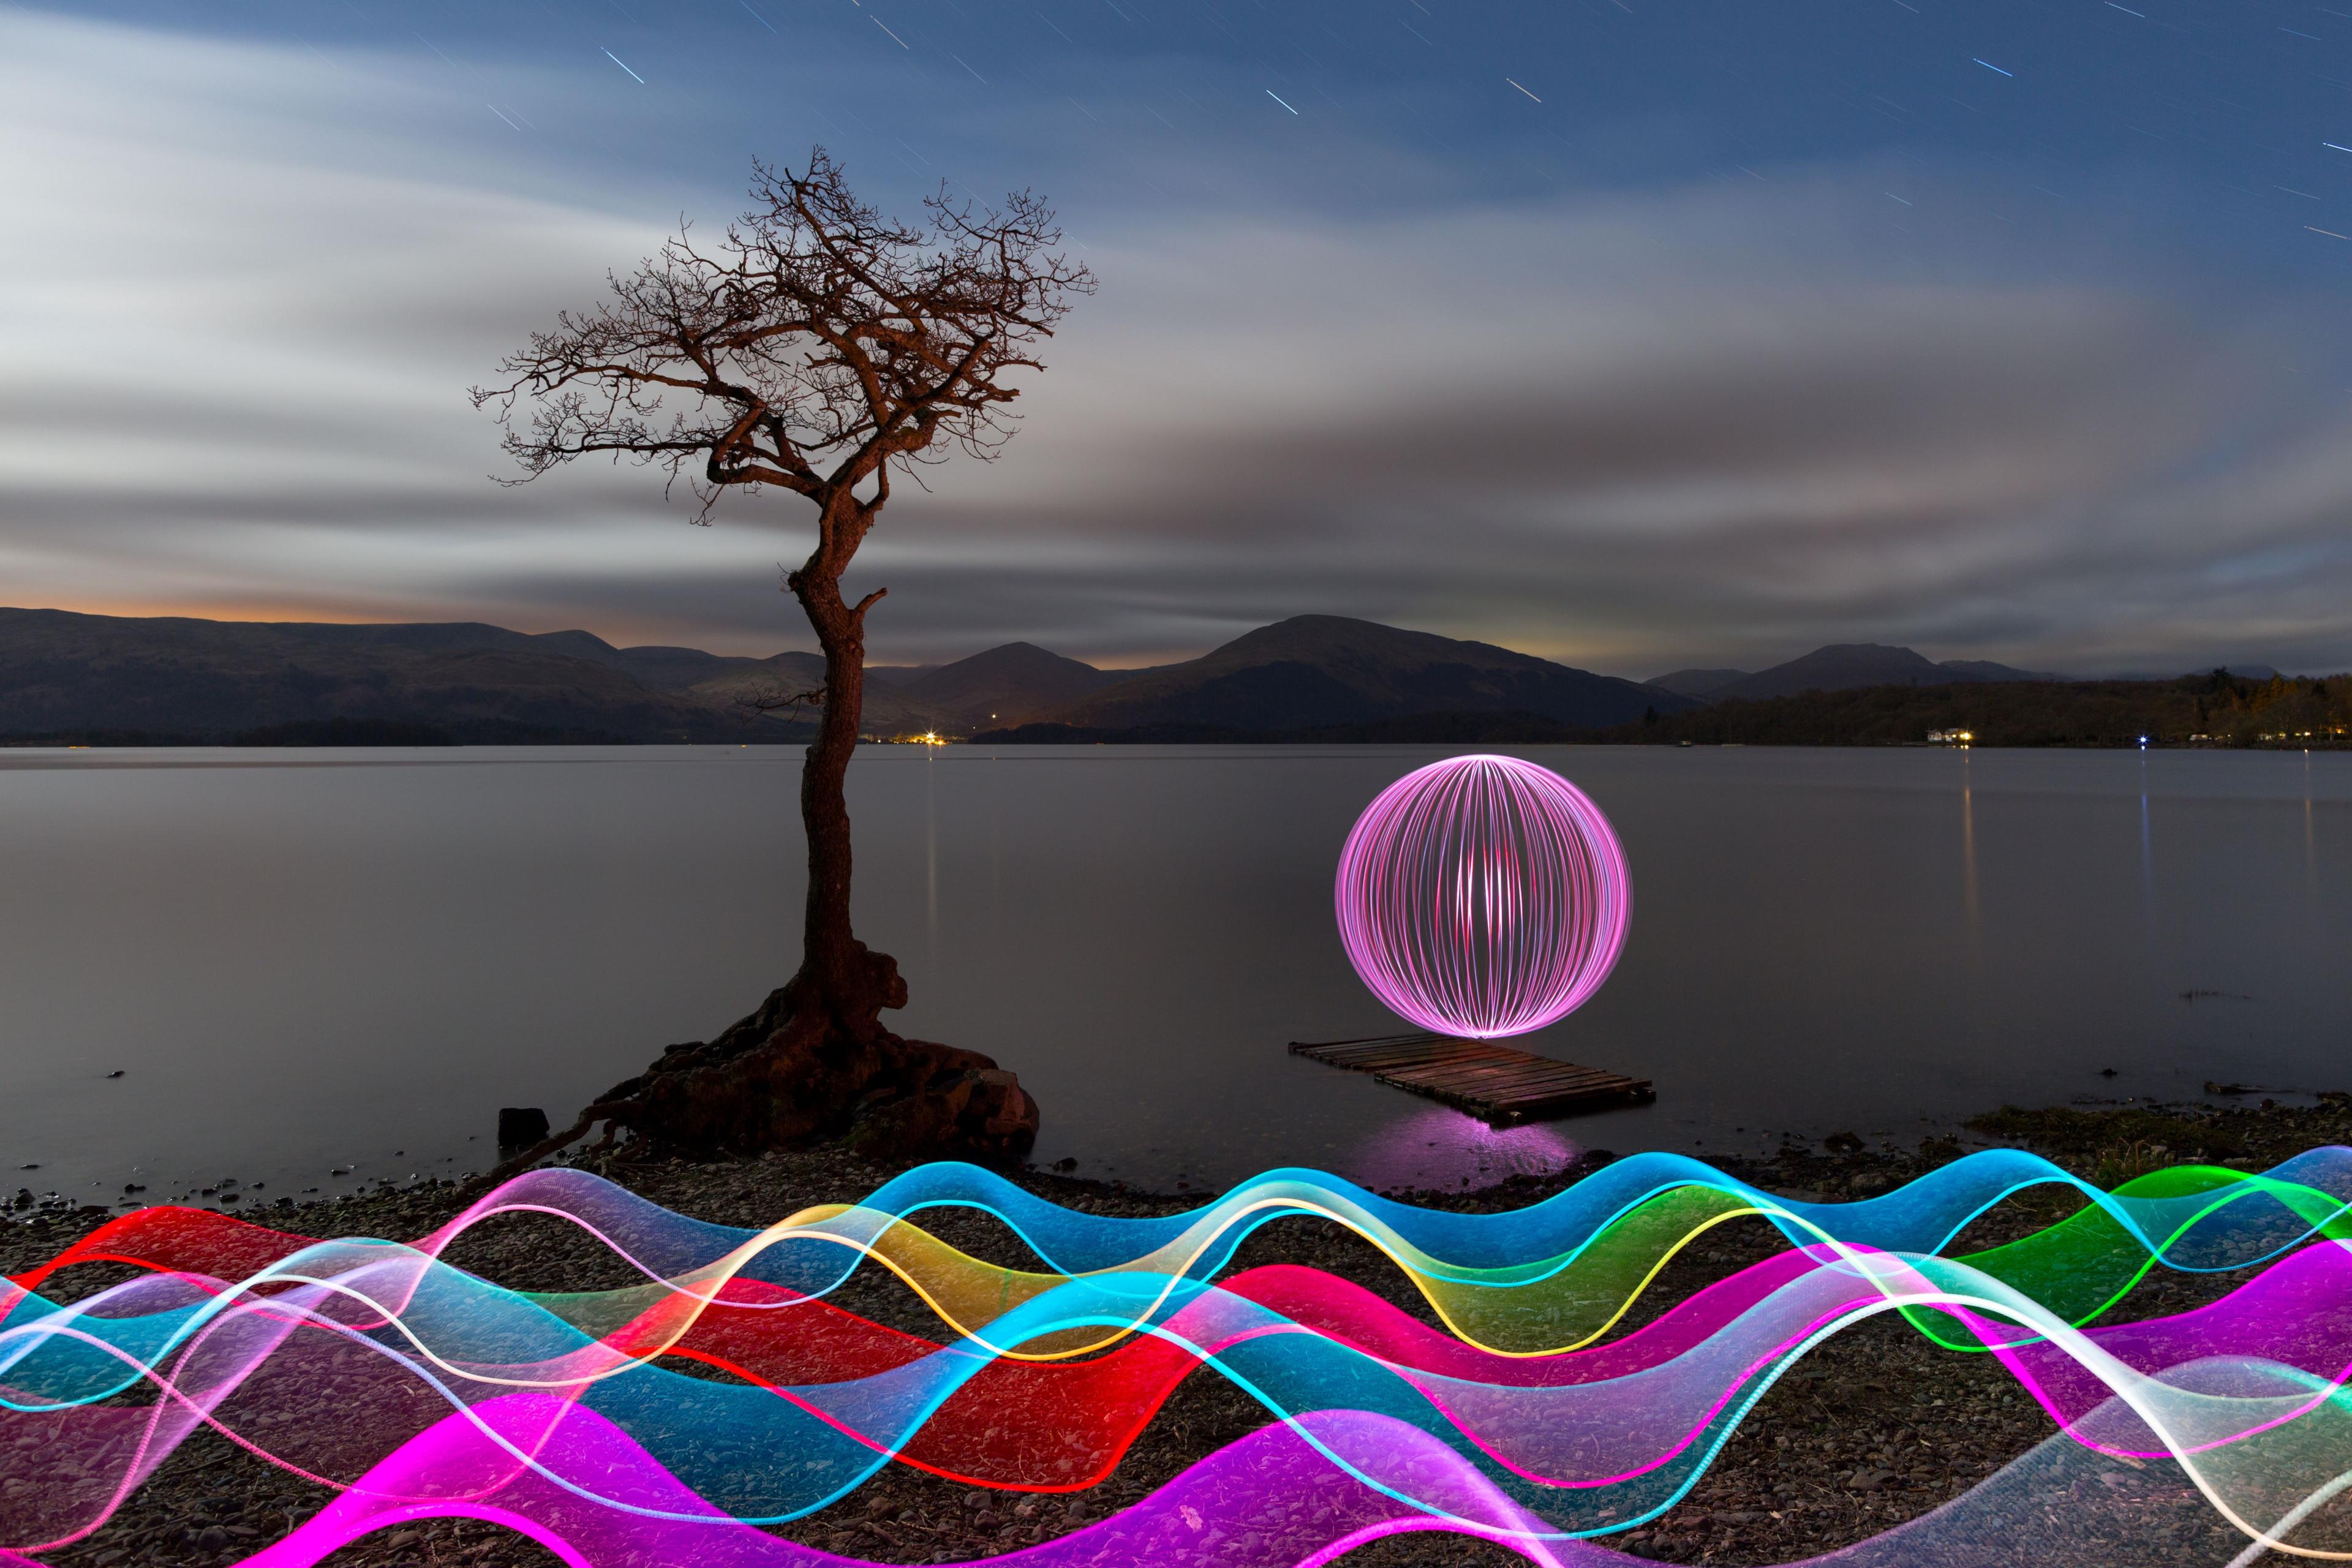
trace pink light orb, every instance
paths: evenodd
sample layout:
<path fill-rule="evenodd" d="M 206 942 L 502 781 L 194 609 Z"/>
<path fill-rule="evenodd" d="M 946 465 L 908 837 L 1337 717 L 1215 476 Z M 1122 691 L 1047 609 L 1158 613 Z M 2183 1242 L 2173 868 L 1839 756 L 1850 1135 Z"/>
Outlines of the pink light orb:
<path fill-rule="evenodd" d="M 1631 876 L 1622 846 L 1605 816 L 1583 792 L 1549 769 L 1507 756 L 1469 754 L 1418 768 L 1382 791 L 1363 812 L 1348 837 L 1339 862 L 1334 899 L 1342 942 L 1358 974 L 1391 1011 L 1428 1030 L 1462 1037 L 1490 1038 L 1528 1033 L 1563 1017 L 1588 999 L 1610 973 L 1622 951 L 1630 921 Z"/>

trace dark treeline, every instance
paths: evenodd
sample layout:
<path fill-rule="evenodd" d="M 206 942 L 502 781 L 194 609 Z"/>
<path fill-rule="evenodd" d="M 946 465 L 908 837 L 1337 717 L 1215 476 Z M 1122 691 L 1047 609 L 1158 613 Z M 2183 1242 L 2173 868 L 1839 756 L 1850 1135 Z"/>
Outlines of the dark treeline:
<path fill-rule="evenodd" d="M 2135 746 L 2144 735 L 2154 744 L 2340 746 L 2352 740 L 2352 676 L 2254 680 L 2217 672 L 2169 680 L 1957 684 L 1930 687 L 1880 687 L 1755 700 L 1728 700 L 1609 731 L 1596 739 L 1701 743 L 1885 745 L 1923 742 L 1931 731 L 1968 731 L 1976 744 L 2000 746 Z"/>
<path fill-rule="evenodd" d="M 2352 744 L 2352 676 L 2255 680 L 2217 672 L 2169 680 L 1987 683 L 1876 687 L 1759 700 L 1733 700 L 1605 729 L 1581 729 L 1525 712 L 1450 712 L 1282 731 L 1175 724 L 1107 731 L 1039 722 L 976 735 L 978 743 L 1076 744 L 1289 743 L 1903 745 L 1926 743 L 1931 732 L 1969 731 L 1975 744 L 1996 746 L 2134 746 L 2142 739 L 2162 745 L 2337 747 Z"/>
<path fill-rule="evenodd" d="M 1276 744 L 1390 743 L 1496 744 L 1591 743 L 1615 739 L 1621 731 L 1576 727 L 1534 713 L 1507 710 L 1433 712 L 1336 725 L 1279 730 L 1192 724 L 1160 724 L 1117 728 L 1083 727 L 1054 722 L 1035 722 L 972 735 L 972 744 Z"/>
<path fill-rule="evenodd" d="M 1610 744 L 1895 745 L 1925 743 L 1932 731 L 1967 731 L 1977 745 L 2024 747 L 2135 746 L 2144 735 L 2153 745 L 2289 748 L 2352 746 L 2352 675 L 2255 680 L 2217 672 L 2171 680 L 1990 683 L 1878 687 L 1760 700 L 1733 700 L 1605 729 L 1580 728 L 1532 713 L 1449 711 L 1286 731 L 1177 723 L 1106 730 L 1037 722 L 974 735 L 982 744 Z M 273 746 L 629 743 L 639 737 L 590 729 L 480 719 L 440 723 L 409 720 L 335 719 L 205 732 L 91 729 L 0 734 L 0 745 L 144 746 L 209 744 Z M 804 727 L 763 737 L 785 744 L 805 740 Z"/>

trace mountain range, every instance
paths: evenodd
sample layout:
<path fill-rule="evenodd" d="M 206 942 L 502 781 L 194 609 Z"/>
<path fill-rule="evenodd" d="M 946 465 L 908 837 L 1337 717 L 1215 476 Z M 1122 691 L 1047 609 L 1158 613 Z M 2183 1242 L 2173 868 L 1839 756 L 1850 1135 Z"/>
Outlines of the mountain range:
<path fill-rule="evenodd" d="M 618 647 L 583 630 L 528 634 L 480 623 L 352 625 L 104 616 L 57 610 L 0 608 L 0 739 L 310 740 L 436 736 L 456 742 L 754 742 L 805 739 L 814 715 L 808 707 L 773 708 L 774 700 L 819 687 L 822 659 L 803 651 L 758 658 L 671 647 Z M 1433 713 L 1528 715 L 1556 725 L 1599 729 L 1693 706 L 1693 700 L 1659 687 L 1595 674 L 1504 648 L 1332 616 L 1304 616 L 1258 628 L 1196 659 L 1146 669 L 1105 670 L 1019 642 L 940 666 L 869 668 L 862 726 L 868 734 L 966 736 L 1045 723 L 1114 731 L 1160 728 L 1260 732 L 1389 722 Z"/>
<path fill-rule="evenodd" d="M 2044 682 L 2067 680 L 2069 677 L 2045 672 L 2029 671 L 1986 660 L 1932 661 L 1907 647 L 1872 644 L 1835 644 L 1756 673 L 1729 668 L 1682 668 L 1656 678 L 1649 684 L 1705 702 L 1795 696 L 1810 691 L 1833 691 L 1890 686 L 1936 686 L 1966 683 Z"/>
<path fill-rule="evenodd" d="M 1091 731 L 1196 726 L 1250 731 L 1286 731 L 1434 713 L 1517 712 L 1579 726 L 1600 727 L 1638 720 L 1646 710 L 1688 707 L 1688 699 L 1636 682 L 1595 674 L 1480 642 L 1459 640 L 1339 616 L 1305 615 L 1254 630 L 1196 659 L 1135 673 L 1043 717 Z"/>
<path fill-rule="evenodd" d="M 949 664 L 900 670 L 880 666 L 867 670 L 867 704 L 869 712 L 878 686 L 944 715 L 940 728 L 954 734 L 1000 725 L 1015 725 L 1056 714 L 1110 687 L 1156 673 L 1152 670 L 1105 670 L 1024 642 L 1014 642 Z"/>

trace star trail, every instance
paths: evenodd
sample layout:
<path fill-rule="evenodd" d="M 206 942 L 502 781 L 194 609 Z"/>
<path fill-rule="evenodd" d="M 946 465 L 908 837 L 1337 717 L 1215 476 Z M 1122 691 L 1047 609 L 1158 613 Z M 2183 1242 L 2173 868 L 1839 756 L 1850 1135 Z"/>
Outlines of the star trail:
<path fill-rule="evenodd" d="M 2310 4 L 1846 0 L 1799 11 L 1730 2 L 1228 5 L 1061 0 L 989 9 L 950 0 L 318 6 L 268 0 L 214 9 L 99 0 L 68 12 L 0 5 L 0 125 L 39 154 L 0 170 L 4 210 L 46 242 L 0 253 L 0 281 L 41 312 L 1 353 L 1 562 L 15 602 L 148 613 L 471 618 L 768 652 L 784 625 L 762 575 L 784 551 L 778 526 L 742 508 L 688 538 L 657 489 L 614 479 L 522 496 L 487 484 L 497 459 L 460 397 L 489 344 L 646 252 L 674 223 L 724 224 L 755 158 L 793 161 L 824 142 L 886 211 L 1032 186 L 1049 195 L 1104 290 L 1054 349 L 1020 442 L 984 483 L 951 464 L 898 508 L 861 567 L 892 587 L 885 657 L 925 660 L 1015 637 L 1119 662 L 1194 650 L 1276 615 L 1354 613 L 1637 672 L 1661 658 L 1737 663 L 1828 640 L 1881 640 L 2095 672 L 2231 658 L 2330 668 L 2351 658 L 2352 368 L 2341 349 L 2352 217 L 2352 18 Z M 127 363 L 162 433 L 125 442 L 105 414 Z M 1455 569 L 1424 569 L 1435 536 Z"/>

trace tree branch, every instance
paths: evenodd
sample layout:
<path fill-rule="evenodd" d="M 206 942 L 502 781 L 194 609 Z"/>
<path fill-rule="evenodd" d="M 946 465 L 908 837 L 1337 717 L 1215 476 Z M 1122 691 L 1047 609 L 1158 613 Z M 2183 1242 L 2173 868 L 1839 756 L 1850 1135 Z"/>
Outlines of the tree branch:
<path fill-rule="evenodd" d="M 588 455 L 625 457 L 689 479 L 707 515 L 729 488 L 772 486 L 807 498 L 818 506 L 818 542 L 805 569 L 837 580 L 888 498 L 892 468 L 940 460 L 951 447 L 992 459 L 1014 430 L 1013 375 L 1044 369 L 1038 351 L 1077 297 L 1093 291 L 1092 275 L 1055 252 L 1062 238 L 1049 210 L 1030 193 L 1014 193 L 1001 211 L 929 197 L 922 226 L 885 218 L 854 195 L 839 165 L 819 146 L 801 173 L 755 163 L 751 206 L 714 245 L 697 243 L 688 225 L 631 274 L 608 276 L 606 298 L 588 310 L 566 313 L 498 365 L 499 382 L 472 390 L 477 406 L 494 407 L 520 484 Z M 855 499 L 869 474 L 877 479 L 871 500 Z"/>

